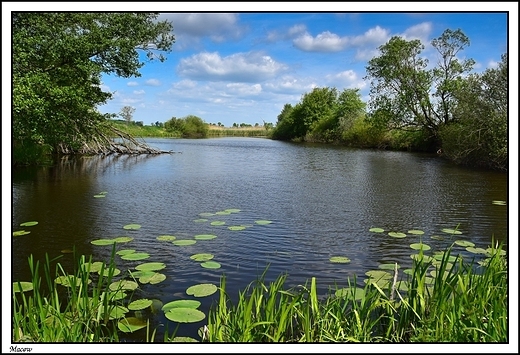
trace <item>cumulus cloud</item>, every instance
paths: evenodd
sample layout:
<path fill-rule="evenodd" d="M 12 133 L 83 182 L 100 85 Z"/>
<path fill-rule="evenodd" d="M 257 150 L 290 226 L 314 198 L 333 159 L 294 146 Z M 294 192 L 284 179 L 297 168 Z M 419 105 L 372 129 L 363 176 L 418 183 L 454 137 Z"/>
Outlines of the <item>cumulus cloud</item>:
<path fill-rule="evenodd" d="M 417 25 L 415 25 L 405 30 L 400 36 L 407 40 L 419 39 L 422 43 L 426 45 L 429 41 L 429 37 L 432 31 L 432 22 L 424 22 Z"/>
<path fill-rule="evenodd" d="M 315 37 L 313 37 L 308 33 L 301 35 L 293 40 L 293 44 L 299 49 L 308 52 L 337 52 L 343 50 L 346 46 L 349 38 L 339 36 L 328 31 L 326 31 L 319 34 Z"/>
<path fill-rule="evenodd" d="M 141 95 L 145 94 L 145 91 L 143 90 L 135 90 L 134 89 L 133 94 L 137 95 Z"/>
<path fill-rule="evenodd" d="M 297 37 L 306 33 L 306 26 L 303 24 L 298 24 L 293 26 L 286 31 L 285 32 L 281 31 L 273 30 L 268 33 L 266 38 L 268 42 L 274 42 L 282 40 L 288 40 Z"/>
<path fill-rule="evenodd" d="M 134 81 L 131 81 L 127 83 L 127 86 L 136 86 L 140 85 L 138 83 Z"/>
<path fill-rule="evenodd" d="M 150 79 L 146 81 L 145 84 L 149 86 L 160 86 L 161 84 L 161 82 L 157 79 Z"/>
<path fill-rule="evenodd" d="M 277 62 L 269 56 L 259 52 L 236 53 L 226 57 L 222 57 L 216 52 L 209 53 L 203 52 L 181 60 L 177 69 L 178 74 L 183 77 L 195 80 L 222 81 L 243 82 L 251 82 L 264 81 L 277 75 L 287 69 L 286 65 Z"/>
<path fill-rule="evenodd" d="M 358 75 L 355 71 L 351 70 L 347 70 L 335 74 L 331 74 L 326 76 L 326 83 L 330 86 L 341 88 L 341 87 L 354 89 L 357 88 L 362 89 L 366 87 L 366 82 L 361 78 Z"/>

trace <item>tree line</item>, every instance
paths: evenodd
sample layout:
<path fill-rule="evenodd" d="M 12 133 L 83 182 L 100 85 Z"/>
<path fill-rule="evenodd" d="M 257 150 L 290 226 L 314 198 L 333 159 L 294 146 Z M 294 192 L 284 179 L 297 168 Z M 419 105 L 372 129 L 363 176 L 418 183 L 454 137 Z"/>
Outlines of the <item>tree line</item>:
<path fill-rule="evenodd" d="M 501 55 L 501 61 L 496 68 L 489 68 L 480 74 L 471 72 L 475 63 L 473 59 L 459 59 L 460 54 L 470 43 L 469 39 L 460 29 L 454 30 L 447 29 L 430 43 L 437 52 L 438 61 L 430 68 L 428 59 L 421 55 L 425 47 L 419 40 L 406 40 L 396 35 L 379 48 L 379 55 L 367 62 L 365 79 L 370 81 L 370 99 L 366 105 L 361 99 L 359 89 L 347 89 L 340 92 L 335 88 L 314 88 L 311 92 L 305 93 L 296 105 L 286 104 L 278 116 L 276 126 L 271 134 L 274 139 L 289 140 L 335 142 L 352 146 L 437 152 L 456 163 L 501 170 L 508 170 L 508 115 L 508 53 Z"/>

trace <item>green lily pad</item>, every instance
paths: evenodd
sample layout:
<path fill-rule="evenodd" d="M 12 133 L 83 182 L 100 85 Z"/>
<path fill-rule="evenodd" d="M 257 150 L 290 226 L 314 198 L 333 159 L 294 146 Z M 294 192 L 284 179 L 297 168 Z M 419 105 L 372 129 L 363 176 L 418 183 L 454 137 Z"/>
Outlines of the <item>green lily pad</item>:
<path fill-rule="evenodd" d="M 378 279 L 388 279 L 393 278 L 393 275 L 386 271 L 382 270 L 370 270 L 366 272 L 365 271 L 365 275 L 369 276 L 369 278 Z"/>
<path fill-rule="evenodd" d="M 213 261 L 208 261 L 201 263 L 201 266 L 205 268 L 213 269 L 217 269 L 221 267 L 221 264 L 217 262 Z"/>
<path fill-rule="evenodd" d="M 147 283 L 152 284 L 157 284 L 165 280 L 166 279 L 166 275 L 159 273 L 155 272 L 152 276 L 143 276 L 139 278 L 139 282 L 143 283 L 143 284 Z"/>
<path fill-rule="evenodd" d="M 444 253 L 442 252 L 440 252 L 433 255 L 433 259 L 437 260 L 438 261 L 442 261 L 443 257 L 444 259 Z M 452 263 L 456 261 L 457 260 L 457 256 L 451 255 L 448 256 L 447 261 Z"/>
<path fill-rule="evenodd" d="M 484 254 L 486 253 L 486 249 L 475 247 L 473 247 L 469 246 L 471 247 L 466 247 L 466 250 L 469 252 L 476 254 Z"/>
<path fill-rule="evenodd" d="M 99 261 L 90 263 L 89 262 L 85 263 L 82 264 L 83 270 L 87 271 L 88 270 L 91 272 L 99 272 L 105 264 L 102 262 Z"/>
<path fill-rule="evenodd" d="M 11 234 L 14 236 L 20 236 L 30 234 L 30 231 L 20 230 L 16 231 Z"/>
<path fill-rule="evenodd" d="M 144 277 L 151 277 L 157 272 L 153 271 L 134 271 L 128 270 L 129 274 L 135 279 L 138 279 Z"/>
<path fill-rule="evenodd" d="M 237 231 L 246 229 L 246 227 L 244 226 L 229 226 L 228 229 L 233 231 Z"/>
<path fill-rule="evenodd" d="M 465 247 L 474 247 L 475 245 L 475 244 L 469 241 L 463 240 L 456 240 L 454 243 L 460 246 Z"/>
<path fill-rule="evenodd" d="M 138 288 L 138 284 L 136 282 L 128 280 L 121 280 L 113 282 L 109 285 L 109 289 L 112 291 L 125 290 L 132 291 Z"/>
<path fill-rule="evenodd" d="M 459 235 L 463 233 L 461 231 L 447 228 L 442 229 L 443 232 L 450 234 Z"/>
<path fill-rule="evenodd" d="M 101 270 L 98 271 L 99 276 L 108 277 L 110 272 L 110 269 L 106 268 L 103 270 L 103 274 L 101 274 Z M 122 272 L 119 269 L 115 268 L 114 267 L 112 276 L 116 276 L 120 274 Z"/>
<path fill-rule="evenodd" d="M 214 221 L 210 223 L 210 225 L 217 226 L 225 225 L 226 222 L 222 221 Z"/>
<path fill-rule="evenodd" d="M 115 305 L 117 306 L 113 306 L 108 310 L 110 310 L 108 319 L 111 320 L 123 318 L 125 317 L 125 314 L 129 312 L 128 308 L 121 306 Z"/>
<path fill-rule="evenodd" d="M 193 323 L 201 321 L 206 317 L 204 313 L 196 309 L 190 308 L 174 308 L 165 313 L 166 318 L 172 321 L 180 323 Z"/>
<path fill-rule="evenodd" d="M 71 286 L 79 287 L 82 283 L 82 279 L 77 277 L 73 275 L 65 275 L 63 276 L 59 276 L 55 279 L 55 283 L 62 285 L 66 287 L 73 287 Z M 87 283 L 90 284 L 91 280 L 89 279 Z"/>
<path fill-rule="evenodd" d="M 137 260 L 141 260 L 146 259 L 150 257 L 150 255 L 149 253 L 141 252 L 137 252 L 133 253 L 127 254 L 121 256 L 121 259 L 126 260 L 133 260 L 133 261 Z"/>
<path fill-rule="evenodd" d="M 216 215 L 227 215 L 231 214 L 231 212 L 225 211 L 219 211 L 214 214 Z"/>
<path fill-rule="evenodd" d="M 104 198 L 105 196 L 105 194 L 97 194 L 92 196 L 95 198 Z"/>
<path fill-rule="evenodd" d="M 119 330 L 126 333 L 130 333 L 141 329 L 146 327 L 147 323 L 146 322 L 135 317 L 126 317 L 120 320 L 119 319 L 118 326 L 117 324 Z"/>
<path fill-rule="evenodd" d="M 361 300 L 365 295 L 365 290 L 362 288 L 357 287 L 355 288 L 342 288 L 335 291 L 335 296 L 339 298 L 344 298 L 357 300 Z"/>
<path fill-rule="evenodd" d="M 136 252 L 136 250 L 134 249 L 124 249 L 117 251 L 116 254 L 122 256 L 122 255 L 126 255 L 131 254 Z"/>
<path fill-rule="evenodd" d="M 390 284 L 392 281 L 391 279 L 387 278 L 377 278 L 379 279 L 373 278 L 368 278 L 363 280 L 365 284 L 369 285 L 376 284 L 381 288 L 387 288 Z"/>
<path fill-rule="evenodd" d="M 33 283 L 31 282 L 26 282 L 22 281 L 20 282 L 13 282 L 13 291 L 16 292 L 24 292 L 33 290 Z"/>
<path fill-rule="evenodd" d="M 237 213 L 241 211 L 240 209 L 227 209 L 223 211 L 231 213 Z"/>
<path fill-rule="evenodd" d="M 25 222 L 20 224 L 20 226 L 25 227 L 34 226 L 38 224 L 38 222 L 36 221 L 28 221 L 30 222 Z"/>
<path fill-rule="evenodd" d="M 128 309 L 131 310 L 140 310 L 145 309 L 152 305 L 152 300 L 146 299 L 140 299 L 132 302 L 128 305 Z"/>
<path fill-rule="evenodd" d="M 120 290 L 118 291 L 112 291 L 108 293 L 108 299 L 111 301 L 115 301 L 120 300 L 126 298 L 127 295 L 125 291 Z"/>
<path fill-rule="evenodd" d="M 348 257 L 340 256 L 334 256 L 330 258 L 329 261 L 333 263 L 350 263 L 351 261 Z"/>
<path fill-rule="evenodd" d="M 112 245 L 117 242 L 113 239 L 97 239 L 99 240 L 95 240 L 91 241 L 91 244 L 101 246 Z"/>
<path fill-rule="evenodd" d="M 190 308 L 194 309 L 198 308 L 201 304 L 201 302 L 197 300 L 177 300 L 168 303 L 163 306 L 162 309 L 164 312 L 168 312 L 170 310 L 174 308 Z"/>
<path fill-rule="evenodd" d="M 414 249 L 415 250 L 420 250 L 422 249 L 424 251 L 430 250 L 432 248 L 429 245 L 421 243 L 412 243 L 414 244 L 410 244 L 410 248 Z"/>
<path fill-rule="evenodd" d="M 404 268 L 403 273 L 411 276 L 412 274 L 413 276 L 413 269 L 405 269 Z"/>
<path fill-rule="evenodd" d="M 507 205 L 506 201 L 498 200 L 494 200 L 493 199 L 492 204 L 496 205 L 500 205 L 504 206 Z"/>
<path fill-rule="evenodd" d="M 141 225 L 137 224 L 128 224 L 124 226 L 123 225 L 123 229 L 128 230 L 137 230 L 141 228 Z"/>
<path fill-rule="evenodd" d="M 176 237 L 172 235 L 160 235 L 162 236 L 158 236 L 156 239 L 160 241 L 172 241 L 176 240 Z"/>
<path fill-rule="evenodd" d="M 256 220 L 255 223 L 259 225 L 267 225 L 272 223 L 272 221 L 266 220 Z"/>
<path fill-rule="evenodd" d="M 133 237 L 125 236 L 121 236 L 116 238 L 113 240 L 117 243 L 123 243 L 132 241 L 134 239 Z"/>
<path fill-rule="evenodd" d="M 207 220 L 209 219 L 202 218 L 200 219 L 196 219 L 192 221 L 196 223 L 201 223 L 209 221 Z"/>
<path fill-rule="evenodd" d="M 214 255 L 213 254 L 205 253 L 198 253 L 200 254 L 195 254 L 191 256 L 190 255 L 190 259 L 197 261 L 207 261 L 213 259 Z"/>
<path fill-rule="evenodd" d="M 105 195 L 109 193 L 107 191 L 103 191 L 98 193 L 101 195 Z"/>
<path fill-rule="evenodd" d="M 166 266 L 166 264 L 158 262 L 150 262 L 148 263 L 144 263 L 136 266 L 135 268 L 136 270 L 147 271 L 155 271 L 164 269 Z"/>
<path fill-rule="evenodd" d="M 424 234 L 424 231 L 420 230 L 415 230 L 416 229 L 412 230 L 409 230 L 408 233 L 411 234 L 416 235 L 420 235 Z"/>
<path fill-rule="evenodd" d="M 396 263 L 384 263 L 386 264 L 382 264 L 378 265 L 378 268 L 384 270 L 395 270 L 396 265 L 394 264 Z M 400 267 L 397 263 L 397 269 L 401 268 Z"/>
<path fill-rule="evenodd" d="M 194 285 L 190 287 L 186 290 L 187 295 L 192 295 L 195 297 L 203 297 L 208 296 L 216 292 L 217 290 L 217 286 L 213 284 L 197 284 L 199 285 Z"/>
<path fill-rule="evenodd" d="M 196 243 L 196 240 L 177 240 L 173 242 L 174 245 L 181 246 L 185 246 L 192 245 Z"/>
<path fill-rule="evenodd" d="M 418 261 L 422 260 L 422 262 L 428 263 L 435 259 L 427 255 L 422 255 L 422 257 L 418 254 L 413 254 L 409 256 L 414 260 Z"/>
<path fill-rule="evenodd" d="M 375 227 L 374 228 L 370 228 L 369 230 L 370 232 L 381 233 L 385 231 L 384 229 Z"/>
<path fill-rule="evenodd" d="M 429 238 L 436 240 L 438 240 L 443 241 L 444 239 L 444 237 L 435 235 L 433 235 Z"/>
<path fill-rule="evenodd" d="M 202 234 L 200 235 L 196 235 L 194 238 L 194 239 L 199 240 L 210 240 L 218 237 L 216 235 L 208 234 Z"/>
<path fill-rule="evenodd" d="M 502 255 L 500 256 L 504 256 L 506 255 L 506 251 L 502 249 L 498 250 L 498 249 L 493 250 L 492 248 L 487 248 L 486 250 L 486 254 L 490 256 L 494 255 L 495 254 Z"/>
<path fill-rule="evenodd" d="M 199 341 L 193 338 L 185 336 L 177 336 L 172 339 L 171 338 L 171 342 L 176 343 L 176 342 L 183 343 L 198 343 Z"/>
<path fill-rule="evenodd" d="M 395 238 L 405 238 L 406 236 L 406 234 L 405 233 L 397 232 L 389 232 L 388 235 Z"/>
<path fill-rule="evenodd" d="M 199 216 L 203 217 L 207 217 L 214 216 L 214 213 L 209 213 L 205 212 L 207 213 L 200 213 Z"/>

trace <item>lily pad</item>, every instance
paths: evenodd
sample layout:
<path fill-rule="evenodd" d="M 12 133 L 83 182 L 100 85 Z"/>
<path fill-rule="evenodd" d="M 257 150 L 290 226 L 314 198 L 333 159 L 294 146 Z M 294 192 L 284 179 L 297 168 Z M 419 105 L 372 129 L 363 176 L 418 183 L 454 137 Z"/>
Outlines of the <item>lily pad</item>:
<path fill-rule="evenodd" d="M 433 261 L 431 260 L 435 260 L 433 258 L 427 255 L 423 255 L 421 256 L 418 254 L 413 254 L 409 256 L 414 260 L 418 261 L 423 260 L 421 261 L 427 263 Z"/>
<path fill-rule="evenodd" d="M 118 326 L 117 324 L 119 330 L 126 333 L 130 333 L 141 329 L 146 327 L 147 323 L 146 322 L 135 317 L 126 317 L 120 320 L 119 319 Z"/>
<path fill-rule="evenodd" d="M 206 317 L 204 313 L 196 309 L 190 308 L 174 308 L 165 313 L 166 318 L 172 321 L 180 323 L 193 323 L 201 321 Z"/>
<path fill-rule="evenodd" d="M 196 243 L 196 240 L 177 240 L 172 242 L 174 243 L 172 244 L 179 246 L 185 246 L 192 245 Z"/>
<path fill-rule="evenodd" d="M 172 235 L 160 235 L 162 236 L 158 236 L 156 239 L 160 241 L 172 241 L 176 240 L 176 237 Z"/>
<path fill-rule="evenodd" d="M 255 223 L 259 225 L 265 225 L 273 223 L 271 222 L 273 221 L 265 220 L 256 220 Z"/>
<path fill-rule="evenodd" d="M 166 266 L 166 264 L 157 262 L 150 262 L 148 263 L 144 263 L 136 266 L 135 268 L 136 270 L 149 271 L 155 271 L 164 269 Z"/>
<path fill-rule="evenodd" d="M 121 256 L 121 259 L 126 260 L 141 260 L 146 259 L 150 257 L 150 255 L 149 253 L 141 252 L 136 252 L 134 253 L 126 254 Z"/>
<path fill-rule="evenodd" d="M 195 297 L 203 297 L 208 296 L 216 292 L 217 290 L 217 286 L 213 284 L 199 284 L 189 287 L 186 291 L 187 295 L 192 295 Z"/>
<path fill-rule="evenodd" d="M 133 237 L 125 236 L 121 236 L 116 238 L 113 240 L 117 243 L 123 243 L 132 241 L 134 239 Z"/>
<path fill-rule="evenodd" d="M 174 308 L 190 308 L 194 309 L 198 308 L 201 304 L 201 302 L 197 300 L 177 300 L 168 303 L 163 306 L 162 309 L 164 312 L 168 312 L 170 310 Z"/>
<path fill-rule="evenodd" d="M 144 277 L 151 277 L 157 272 L 153 271 L 134 271 L 128 270 L 129 274 L 135 279 L 138 279 Z"/>
<path fill-rule="evenodd" d="M 66 287 L 70 287 L 72 286 L 79 287 L 82 283 L 82 279 L 77 277 L 73 275 L 65 275 L 63 276 L 59 276 L 55 279 L 55 283 L 62 285 Z M 87 283 L 90 284 L 92 281 L 89 279 Z"/>
<path fill-rule="evenodd" d="M 152 305 L 152 300 L 146 299 L 140 299 L 132 302 L 128 305 L 128 309 L 131 310 L 140 310 L 145 309 Z"/>
<path fill-rule="evenodd" d="M 446 228 L 442 229 L 443 232 L 450 234 L 458 235 L 462 234 L 462 232 L 458 230 Z"/>
<path fill-rule="evenodd" d="M 105 194 L 97 194 L 92 197 L 96 198 L 104 198 L 105 196 Z"/>
<path fill-rule="evenodd" d="M 227 228 L 230 230 L 235 231 L 243 230 L 247 228 L 244 226 L 231 226 Z"/>
<path fill-rule="evenodd" d="M 473 247 L 469 246 L 471 247 L 466 247 L 466 250 L 471 253 L 478 254 L 484 254 L 486 253 L 486 249 L 475 247 Z"/>
<path fill-rule="evenodd" d="M 370 228 L 369 230 L 370 232 L 381 233 L 385 231 L 384 229 L 375 227 L 374 228 Z"/>
<path fill-rule="evenodd" d="M 210 240 L 218 237 L 216 235 L 208 234 L 202 234 L 200 235 L 196 235 L 194 238 L 194 239 L 199 240 Z"/>
<path fill-rule="evenodd" d="M 351 261 L 348 257 L 340 256 L 334 256 L 330 258 L 329 261 L 333 263 L 350 263 Z"/>
<path fill-rule="evenodd" d="M 395 270 L 396 265 L 394 264 L 396 263 L 386 263 L 378 265 L 378 268 L 384 270 Z M 398 263 L 397 265 L 397 269 L 401 268 L 400 267 Z"/>
<path fill-rule="evenodd" d="M 411 234 L 416 235 L 420 235 L 424 234 L 424 231 L 420 230 L 418 230 L 412 229 L 414 230 L 409 230 L 408 233 Z"/>
<path fill-rule="evenodd" d="M 101 246 L 111 245 L 117 242 L 113 239 L 99 239 L 91 241 L 91 244 Z"/>
<path fill-rule="evenodd" d="M 388 279 L 393 278 L 393 275 L 386 271 L 382 270 L 370 270 L 364 273 L 368 276 L 371 278 L 376 279 Z"/>
<path fill-rule="evenodd" d="M 217 262 L 213 261 L 208 261 L 201 263 L 201 266 L 205 268 L 213 269 L 217 269 L 221 267 L 221 264 Z"/>
<path fill-rule="evenodd" d="M 231 214 L 231 212 L 225 211 L 219 211 L 214 214 L 216 215 L 227 215 Z"/>
<path fill-rule="evenodd" d="M 138 284 L 136 282 L 128 280 L 121 280 L 113 282 L 109 286 L 110 291 L 127 290 L 132 291 L 138 288 Z"/>
<path fill-rule="evenodd" d="M 205 212 L 207 213 L 200 213 L 199 216 L 203 217 L 207 217 L 214 216 L 214 213 L 209 213 Z"/>
<path fill-rule="evenodd" d="M 357 287 L 355 288 L 342 288 L 335 291 L 335 296 L 340 298 L 344 298 L 357 300 L 361 300 L 365 295 L 365 290 L 362 288 Z"/>
<path fill-rule="evenodd" d="M 389 232 L 388 235 L 395 238 L 405 238 L 406 236 L 406 234 L 405 233 L 397 232 Z"/>
<path fill-rule="evenodd" d="M 438 261 L 442 261 L 443 257 L 444 259 L 445 257 L 443 252 L 440 252 L 433 255 L 433 259 L 437 260 Z M 447 259 L 447 261 L 452 263 L 456 261 L 457 260 L 457 256 L 453 255 L 449 255 L 449 256 Z"/>
<path fill-rule="evenodd" d="M 196 223 L 201 223 L 209 221 L 207 220 L 209 219 L 202 218 L 200 219 L 196 219 L 192 221 Z"/>
<path fill-rule="evenodd" d="M 227 209 L 223 211 L 231 213 L 237 213 L 241 211 L 240 209 Z"/>
<path fill-rule="evenodd" d="M 143 276 L 139 278 L 139 282 L 143 283 L 143 284 L 147 283 L 152 284 L 157 284 L 165 280 L 166 279 L 166 275 L 159 273 L 155 272 L 152 276 Z"/>
<path fill-rule="evenodd" d="M 137 224 L 128 224 L 124 226 L 123 225 L 123 229 L 128 230 L 137 230 L 141 228 L 141 225 Z"/>
<path fill-rule="evenodd" d="M 495 254 L 502 255 L 500 256 L 504 256 L 506 255 L 506 251 L 502 249 L 498 250 L 498 249 L 487 248 L 486 250 L 486 254 L 490 256 L 494 255 Z"/>
<path fill-rule="evenodd" d="M 414 249 L 415 250 L 421 250 L 426 251 L 431 249 L 431 247 L 429 245 L 421 243 L 412 243 L 414 244 L 410 244 L 410 248 Z"/>
<path fill-rule="evenodd" d="M 213 259 L 214 255 L 213 254 L 205 253 L 198 253 L 200 254 L 195 254 L 191 256 L 190 255 L 190 259 L 197 261 L 207 261 Z"/>
<path fill-rule="evenodd" d="M 20 226 L 25 227 L 34 226 L 38 224 L 38 222 L 36 221 L 28 221 L 30 222 L 25 222 L 20 224 Z"/>
<path fill-rule="evenodd" d="M 177 336 L 172 339 L 171 338 L 171 342 L 176 343 L 176 342 L 183 343 L 198 343 L 199 341 L 193 338 L 185 336 Z"/>
<path fill-rule="evenodd" d="M 98 273 L 100 276 L 107 277 L 109 276 L 110 270 L 109 268 L 106 268 L 103 270 L 103 274 L 101 274 L 101 270 L 98 271 Z M 112 276 L 116 276 L 120 274 L 122 272 L 119 269 L 115 268 L 114 267 Z"/>
<path fill-rule="evenodd" d="M 105 264 L 103 262 L 97 261 L 96 262 L 88 263 L 90 262 L 84 263 L 82 264 L 83 270 L 87 271 L 88 270 L 91 272 L 99 272 Z"/>
<path fill-rule="evenodd" d="M 500 205 L 504 206 L 507 205 L 506 201 L 498 200 L 494 200 L 493 199 L 492 204 L 496 205 Z"/>
<path fill-rule="evenodd" d="M 123 299 L 127 296 L 126 292 L 120 290 L 118 291 L 113 291 L 108 293 L 108 297 L 110 301 L 115 301 Z"/>
<path fill-rule="evenodd" d="M 210 225 L 217 226 L 225 225 L 227 223 L 223 221 L 214 221 L 210 223 Z"/>
<path fill-rule="evenodd" d="M 136 252 L 136 250 L 134 249 L 124 249 L 117 251 L 116 254 L 122 256 L 122 255 L 126 255 L 131 254 Z"/>
<path fill-rule="evenodd" d="M 465 247 L 474 247 L 475 245 L 475 244 L 469 241 L 463 240 L 456 240 L 454 243 L 460 246 Z"/>
<path fill-rule="evenodd" d="M 16 292 L 24 292 L 33 290 L 33 284 L 32 282 L 28 282 L 22 281 L 20 282 L 13 282 L 13 291 Z"/>
<path fill-rule="evenodd" d="M 435 235 L 433 235 L 429 238 L 436 240 L 438 240 L 443 241 L 444 239 L 444 237 Z"/>
<path fill-rule="evenodd" d="M 20 236 L 30 234 L 30 231 L 20 230 L 18 231 L 16 231 L 11 234 L 14 236 Z"/>
<path fill-rule="evenodd" d="M 121 306 L 119 306 L 115 305 L 117 306 L 113 306 L 110 308 L 109 317 L 107 317 L 111 320 L 117 319 L 124 318 L 126 313 L 128 313 L 128 308 Z"/>

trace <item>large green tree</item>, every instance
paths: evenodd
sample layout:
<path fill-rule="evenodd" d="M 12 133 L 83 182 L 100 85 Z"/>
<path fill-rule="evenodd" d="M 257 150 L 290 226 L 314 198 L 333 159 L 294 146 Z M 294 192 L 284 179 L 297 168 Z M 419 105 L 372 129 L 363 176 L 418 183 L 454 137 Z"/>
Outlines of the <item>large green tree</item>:
<path fill-rule="evenodd" d="M 157 21 L 157 13 L 76 13 L 14 12 L 12 16 L 12 85 L 13 145 L 36 144 L 49 146 L 56 151 L 74 152 L 85 142 L 94 138 L 100 133 L 107 117 L 98 112 L 97 106 L 105 103 L 112 97 L 111 93 L 103 91 L 101 85 L 101 73 L 125 77 L 140 76 L 139 70 L 146 62 L 139 57 L 144 53 L 149 60 L 164 60 L 161 51 L 170 51 L 175 40 L 172 31 L 172 24 L 167 21 Z"/>
<path fill-rule="evenodd" d="M 366 77 L 371 83 L 369 107 L 373 123 L 382 126 L 394 129 L 425 129 L 433 140 L 438 140 L 438 133 L 441 126 L 456 120 L 453 111 L 456 104 L 454 93 L 460 86 L 465 75 L 470 72 L 474 63 L 472 59 L 462 60 L 458 59 L 459 53 L 469 45 L 469 40 L 460 29 L 454 31 L 447 29 L 442 35 L 431 42 L 432 47 L 436 49 L 439 59 L 437 65 L 428 70 L 428 59 L 421 56 L 425 46 L 418 40 L 412 40 L 408 41 L 398 36 L 394 36 L 385 44 L 379 47 L 380 55 L 370 60 L 366 68 Z"/>

